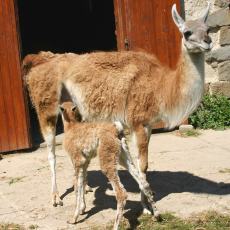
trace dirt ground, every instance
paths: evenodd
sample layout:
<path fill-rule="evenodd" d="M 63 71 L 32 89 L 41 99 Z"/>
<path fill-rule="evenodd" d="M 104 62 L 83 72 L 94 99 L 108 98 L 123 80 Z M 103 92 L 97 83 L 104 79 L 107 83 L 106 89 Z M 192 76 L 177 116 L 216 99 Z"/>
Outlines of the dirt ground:
<path fill-rule="evenodd" d="M 37 225 L 39 229 L 54 230 L 59 229 L 91 229 L 96 226 L 102 226 L 113 220 L 115 216 L 116 202 L 111 188 L 106 179 L 99 170 L 98 160 L 94 159 L 90 165 L 88 175 L 89 185 L 93 188 L 93 192 L 87 194 L 86 197 L 87 206 L 86 213 L 80 217 L 79 222 L 76 226 L 69 225 L 65 222 L 73 213 L 75 205 L 75 197 L 72 188 L 72 180 L 73 170 L 69 159 L 63 151 L 60 144 L 57 148 L 57 174 L 59 191 L 64 202 L 64 206 L 53 207 L 51 204 L 50 185 L 50 174 L 46 150 L 45 148 L 40 148 L 35 151 L 5 155 L 0 162 L 0 222 L 12 222 L 25 225 L 27 227 L 31 225 Z M 178 216 L 187 217 L 192 214 L 207 210 L 215 210 L 222 213 L 230 214 L 230 130 L 222 131 L 209 131 L 202 131 L 201 136 L 183 138 L 171 133 L 154 134 L 151 136 L 149 152 L 149 168 L 148 179 L 156 194 L 157 207 L 162 212 L 169 211 Z M 136 183 L 126 171 L 122 170 L 120 172 L 121 179 L 128 192 L 128 200 L 126 205 L 124 217 L 130 222 L 131 226 L 135 226 L 137 217 L 141 212 L 141 208 L 139 190 Z"/>

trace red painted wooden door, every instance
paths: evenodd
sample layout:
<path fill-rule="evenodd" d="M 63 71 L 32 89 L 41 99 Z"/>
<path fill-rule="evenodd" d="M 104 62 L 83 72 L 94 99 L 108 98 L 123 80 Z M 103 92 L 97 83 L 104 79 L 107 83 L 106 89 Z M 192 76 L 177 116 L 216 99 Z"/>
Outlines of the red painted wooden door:
<path fill-rule="evenodd" d="M 116 20 L 116 30 L 118 46 L 118 50 L 144 50 L 147 52 L 155 54 L 161 62 L 174 68 L 178 59 L 180 52 L 180 47 L 181 41 L 180 34 L 173 22 L 171 15 L 171 9 L 173 4 L 176 3 L 180 13 L 181 4 L 181 0 L 114 0 L 114 5 Z"/>
<path fill-rule="evenodd" d="M 178 12 L 183 12 L 182 6 L 183 0 L 114 0 L 114 8 L 116 24 L 117 45 L 119 50 L 141 50 L 156 55 L 162 63 L 174 69 L 180 54 L 181 46 L 181 36 L 171 17 L 171 9 L 173 4 L 176 3 Z M 152 127 L 155 129 L 164 127 L 164 123 L 160 122 Z"/>
<path fill-rule="evenodd" d="M 21 75 L 20 60 L 19 46 L 17 30 L 17 25 L 15 7 L 15 2 L 12 0 L 0 0 L 0 152 L 4 152 L 27 148 L 31 146 L 30 141 L 28 115 L 26 107 L 24 91 L 23 87 L 23 83 Z"/>

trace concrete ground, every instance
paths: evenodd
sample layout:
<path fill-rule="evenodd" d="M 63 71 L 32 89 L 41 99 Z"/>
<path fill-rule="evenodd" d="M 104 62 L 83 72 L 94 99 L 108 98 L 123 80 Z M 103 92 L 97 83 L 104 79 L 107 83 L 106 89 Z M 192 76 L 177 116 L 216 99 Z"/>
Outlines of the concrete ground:
<path fill-rule="evenodd" d="M 61 229 L 91 229 L 96 226 L 103 226 L 114 219 L 115 215 L 116 203 L 111 187 L 100 171 L 97 159 L 93 160 L 90 166 L 88 175 L 89 185 L 93 188 L 93 192 L 87 194 L 86 197 L 87 206 L 86 213 L 80 217 L 79 222 L 76 226 L 69 225 L 65 222 L 73 213 L 75 205 L 75 196 L 71 189 L 73 172 L 69 159 L 63 151 L 60 144 L 57 148 L 57 174 L 59 191 L 63 198 L 64 206 L 60 207 L 52 207 L 51 202 L 50 187 L 50 174 L 46 150 L 45 148 L 40 148 L 35 151 L 5 155 L 0 162 L 0 222 L 11 222 L 23 224 L 27 227 L 31 225 L 38 225 L 39 229 L 48 229 L 52 230 Z M 230 214 L 230 130 L 222 131 L 202 131 L 202 135 L 195 137 L 189 137 L 185 138 L 175 135 L 175 132 L 170 133 L 152 134 L 149 149 L 149 169 L 148 178 L 151 185 L 156 192 L 157 207 L 162 212 L 169 211 L 174 213 L 179 216 L 186 217 L 192 214 L 207 210 L 215 210 L 223 213 Z M 128 200 L 126 206 L 124 215 L 130 223 L 131 227 L 135 227 L 137 218 L 141 211 L 140 198 L 138 186 L 126 171 L 122 170 L 120 172 L 121 179 L 128 192 Z"/>

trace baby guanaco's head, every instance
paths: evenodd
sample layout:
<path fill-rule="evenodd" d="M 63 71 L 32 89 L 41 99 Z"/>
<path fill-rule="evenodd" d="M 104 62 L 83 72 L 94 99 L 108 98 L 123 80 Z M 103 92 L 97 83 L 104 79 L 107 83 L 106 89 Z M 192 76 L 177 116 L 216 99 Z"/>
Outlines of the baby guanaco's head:
<path fill-rule="evenodd" d="M 78 109 L 76 105 L 75 105 L 71 102 L 64 102 L 63 104 L 59 106 L 62 116 L 62 119 L 65 127 L 65 124 L 75 123 L 77 122 L 81 122 L 82 119 Z"/>

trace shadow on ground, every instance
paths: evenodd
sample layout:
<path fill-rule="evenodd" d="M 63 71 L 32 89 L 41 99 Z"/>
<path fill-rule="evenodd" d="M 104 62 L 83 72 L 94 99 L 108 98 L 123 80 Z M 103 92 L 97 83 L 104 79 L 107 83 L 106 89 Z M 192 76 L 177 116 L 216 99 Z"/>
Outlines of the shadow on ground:
<path fill-rule="evenodd" d="M 148 172 L 147 176 L 149 181 L 152 188 L 156 193 L 155 199 L 158 201 L 172 193 L 180 193 L 187 192 L 218 195 L 225 195 L 230 194 L 230 184 L 222 183 L 217 183 L 195 175 L 185 172 L 156 171 L 151 171 L 153 172 Z M 106 192 L 107 189 L 112 189 L 105 176 L 99 171 L 88 171 L 88 178 L 89 186 L 93 188 L 97 187 L 95 194 L 94 207 L 86 213 L 86 217 L 79 222 L 81 222 L 100 211 L 111 208 L 116 209 L 116 200 L 114 196 L 107 195 Z M 140 202 L 127 200 L 125 208 L 126 211 L 124 215 L 128 220 L 130 225 L 130 229 L 135 229 L 138 224 L 138 218 L 142 212 L 142 208 Z M 135 193 L 139 193 L 139 189 L 137 184 L 127 171 L 121 170 L 119 173 L 122 182 L 127 191 Z M 73 191 L 73 188 L 69 188 L 61 197 L 62 199 L 71 192 Z"/>

